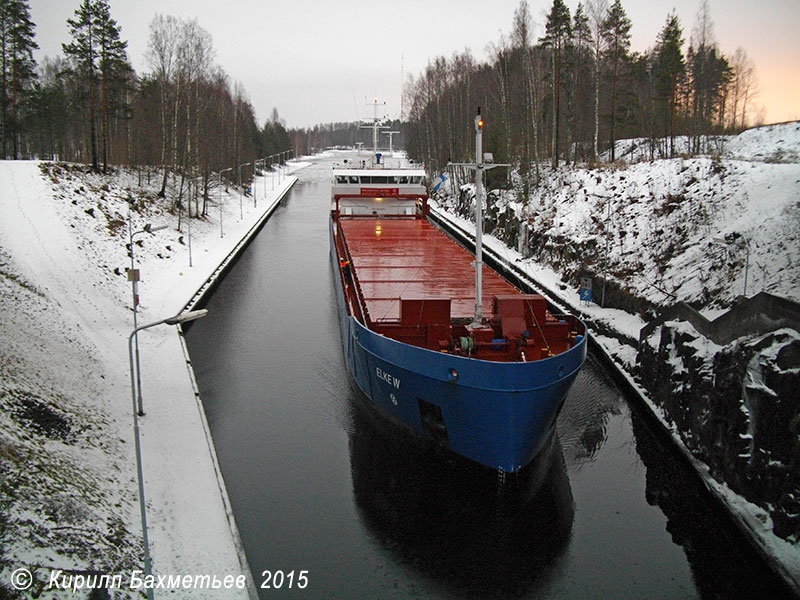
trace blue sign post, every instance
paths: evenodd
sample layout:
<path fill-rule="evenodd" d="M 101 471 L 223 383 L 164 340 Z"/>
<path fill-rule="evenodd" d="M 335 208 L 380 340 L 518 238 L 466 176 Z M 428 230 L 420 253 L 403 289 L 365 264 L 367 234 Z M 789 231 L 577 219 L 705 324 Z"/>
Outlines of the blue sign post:
<path fill-rule="evenodd" d="M 591 303 L 592 297 L 592 279 L 589 277 L 582 277 L 581 279 L 579 291 L 579 297 L 581 302 Z"/>

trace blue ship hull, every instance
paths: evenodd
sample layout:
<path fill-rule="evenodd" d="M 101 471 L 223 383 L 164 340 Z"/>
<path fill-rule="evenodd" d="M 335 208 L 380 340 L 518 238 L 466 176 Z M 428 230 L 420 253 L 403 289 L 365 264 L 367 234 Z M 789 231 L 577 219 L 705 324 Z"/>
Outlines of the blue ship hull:
<path fill-rule="evenodd" d="M 516 472 L 530 462 L 547 444 L 554 432 L 556 420 L 570 387 L 586 357 L 587 339 L 582 335 L 569 350 L 552 357 L 530 362 L 496 362 L 456 356 L 402 343 L 371 331 L 347 312 L 342 281 L 338 275 L 334 277 L 345 358 L 348 370 L 359 388 L 377 409 L 393 421 L 437 442 L 458 454 L 490 468 L 506 472 Z M 331 258 L 334 274 L 339 272 L 339 264 L 331 226 Z"/>

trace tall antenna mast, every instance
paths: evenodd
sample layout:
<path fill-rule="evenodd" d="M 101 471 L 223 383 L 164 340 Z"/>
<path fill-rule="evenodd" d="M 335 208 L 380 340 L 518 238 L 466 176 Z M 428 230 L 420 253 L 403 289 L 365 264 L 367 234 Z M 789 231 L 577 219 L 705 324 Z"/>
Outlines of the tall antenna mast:
<path fill-rule="evenodd" d="M 401 103 L 400 112 L 400 121 L 402 122 L 404 119 L 404 53 L 401 53 L 401 75 L 400 98 L 400 105 Z M 391 137 L 390 140 L 391 143 Z"/>
<path fill-rule="evenodd" d="M 378 117 L 378 99 L 374 98 L 373 102 L 374 112 L 374 116 L 371 121 L 366 119 L 362 121 L 366 124 L 359 127 L 364 128 L 371 128 L 373 132 L 373 160 L 376 158 L 378 147 L 379 129 L 388 129 L 388 126 L 379 124 L 384 120 L 385 116 Z M 386 103 L 384 101 L 383 105 L 385 110 Z"/>

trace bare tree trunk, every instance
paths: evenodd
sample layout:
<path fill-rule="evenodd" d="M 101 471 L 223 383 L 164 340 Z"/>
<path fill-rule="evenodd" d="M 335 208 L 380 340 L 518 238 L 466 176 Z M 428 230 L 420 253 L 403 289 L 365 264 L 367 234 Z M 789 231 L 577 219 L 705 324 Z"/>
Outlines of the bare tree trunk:
<path fill-rule="evenodd" d="M 108 104 L 107 95 L 107 83 L 104 76 L 102 83 L 101 90 L 101 117 L 102 141 L 103 174 L 107 173 L 108 159 L 108 150 L 109 138 L 108 131 L 109 127 L 108 120 L 108 112 L 107 108 Z"/>
<path fill-rule="evenodd" d="M 530 117 L 532 137 L 533 161 L 536 181 L 540 179 L 539 164 L 540 159 L 539 152 L 539 138 L 538 134 L 539 122 L 538 99 L 539 101 L 538 86 L 538 79 L 533 68 L 530 54 L 531 50 L 526 48 L 525 55 L 527 70 L 527 82 L 528 110 Z"/>
<path fill-rule="evenodd" d="M 595 67 L 594 72 L 594 127 L 592 157 L 593 161 L 597 161 L 599 154 L 599 125 L 600 73 L 602 50 L 602 37 L 601 32 L 602 24 L 608 10 L 607 0 L 589 0 L 587 6 L 590 19 L 590 23 L 594 54 Z"/>
<path fill-rule="evenodd" d="M 168 90 L 167 91 L 168 82 L 164 81 L 162 83 L 160 110 L 161 115 L 162 133 L 161 156 L 160 162 L 162 167 L 163 175 L 161 188 L 157 195 L 163 199 L 166 194 L 166 189 L 168 172 L 167 157 L 169 142 L 169 138 L 167 116 Z"/>

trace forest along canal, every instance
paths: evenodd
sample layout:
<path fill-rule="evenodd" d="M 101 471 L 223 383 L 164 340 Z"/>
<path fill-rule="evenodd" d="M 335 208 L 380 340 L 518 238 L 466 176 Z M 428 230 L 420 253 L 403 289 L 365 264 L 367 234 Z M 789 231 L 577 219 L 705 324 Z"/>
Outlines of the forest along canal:
<path fill-rule="evenodd" d="M 558 442 L 546 469 L 535 465 L 522 476 L 500 481 L 497 475 L 478 466 L 423 448 L 364 408 L 344 365 L 329 258 L 328 224 L 331 160 L 322 160 L 299 172 L 301 178 L 208 301 L 209 316 L 193 325 L 186 336 L 218 456 L 252 573 L 261 598 L 779 598 L 785 591 L 701 491 L 693 476 L 639 415 L 640 407 L 629 403 L 598 364 L 589 359 L 572 387 L 558 423 Z"/>

